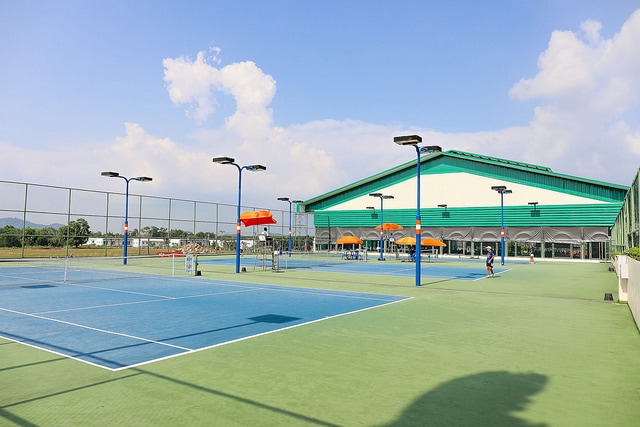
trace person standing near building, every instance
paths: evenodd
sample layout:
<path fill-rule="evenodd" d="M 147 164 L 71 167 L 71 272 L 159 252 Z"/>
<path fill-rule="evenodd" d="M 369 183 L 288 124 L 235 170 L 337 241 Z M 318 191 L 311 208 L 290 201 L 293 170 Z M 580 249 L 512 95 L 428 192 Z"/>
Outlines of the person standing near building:
<path fill-rule="evenodd" d="M 486 263 L 487 273 L 487 277 L 494 277 L 493 264 L 493 263 L 495 256 L 491 246 L 487 246 L 486 248 L 487 252 Z"/>
<path fill-rule="evenodd" d="M 529 251 L 530 263 L 533 264 L 534 264 L 534 253 L 535 249 L 533 243 L 531 246 L 530 244 Z"/>

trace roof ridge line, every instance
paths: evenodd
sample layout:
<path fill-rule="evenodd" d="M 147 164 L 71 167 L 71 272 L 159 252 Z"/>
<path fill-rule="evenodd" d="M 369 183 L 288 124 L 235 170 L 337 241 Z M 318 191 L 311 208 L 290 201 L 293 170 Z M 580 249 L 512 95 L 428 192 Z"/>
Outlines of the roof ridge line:
<path fill-rule="evenodd" d="M 550 167 L 533 164 L 529 163 L 510 160 L 502 158 L 484 155 L 458 150 L 449 150 L 444 153 L 462 156 L 466 157 L 470 157 L 483 160 L 496 162 L 513 166 L 524 167 L 522 168 L 532 169 L 540 171 L 553 172 L 553 171 Z"/>

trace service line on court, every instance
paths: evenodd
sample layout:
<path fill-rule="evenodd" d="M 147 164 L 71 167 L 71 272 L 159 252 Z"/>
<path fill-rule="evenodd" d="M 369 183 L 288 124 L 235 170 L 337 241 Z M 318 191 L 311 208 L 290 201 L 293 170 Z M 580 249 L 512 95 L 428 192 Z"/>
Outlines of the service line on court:
<path fill-rule="evenodd" d="M 116 307 L 139 304 L 156 303 L 168 301 L 188 299 L 231 294 L 237 293 L 252 292 L 261 290 L 257 288 L 253 288 L 249 289 L 244 289 L 232 291 L 219 292 L 215 292 L 203 294 L 189 295 L 177 297 L 157 296 L 158 299 L 118 303 L 84 307 L 70 308 L 66 309 L 37 312 L 33 314 L 38 315 L 60 313 L 79 311 L 110 307 Z M 133 292 L 129 292 L 133 294 L 146 295 Z M 104 290 L 110 290 L 112 289 L 106 288 Z"/>
<path fill-rule="evenodd" d="M 157 344 L 185 351 L 191 351 L 192 349 L 145 338 L 117 332 L 105 330 L 62 320 L 52 318 L 35 314 L 32 314 L 18 311 L 4 308 L 0 308 L 0 310 L 11 313 L 25 316 L 54 322 L 85 329 L 108 334 L 137 340 L 154 344 Z"/>

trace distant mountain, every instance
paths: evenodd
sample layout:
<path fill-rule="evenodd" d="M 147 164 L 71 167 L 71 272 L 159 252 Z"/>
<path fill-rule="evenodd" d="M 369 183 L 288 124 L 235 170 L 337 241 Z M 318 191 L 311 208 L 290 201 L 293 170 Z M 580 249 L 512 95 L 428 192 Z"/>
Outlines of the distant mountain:
<path fill-rule="evenodd" d="M 9 225 L 18 228 L 23 228 L 23 220 L 18 218 L 0 218 L 0 228 Z M 65 224 L 56 224 L 58 223 L 46 225 L 34 223 L 26 221 L 24 226 L 36 229 L 40 229 L 50 227 L 57 229 Z"/>

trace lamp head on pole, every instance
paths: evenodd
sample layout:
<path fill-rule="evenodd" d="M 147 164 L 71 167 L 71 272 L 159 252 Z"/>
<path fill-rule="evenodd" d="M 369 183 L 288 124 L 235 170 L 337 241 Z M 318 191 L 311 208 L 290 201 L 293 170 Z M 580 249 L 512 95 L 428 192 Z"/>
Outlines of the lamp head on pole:
<path fill-rule="evenodd" d="M 119 174 L 118 172 L 107 171 L 105 172 L 101 172 L 101 175 L 107 177 L 117 177 L 125 179 L 127 181 L 135 180 L 136 181 L 147 182 L 152 181 L 151 177 L 144 176 L 128 178 Z"/>
<path fill-rule="evenodd" d="M 367 206 L 366 209 L 375 211 L 376 208 L 372 206 Z"/>
<path fill-rule="evenodd" d="M 446 208 L 445 209 L 449 206 L 447 204 L 438 204 L 437 206 L 442 208 Z"/>
<path fill-rule="evenodd" d="M 418 135 L 408 135 L 406 136 L 402 136 L 394 137 L 394 142 L 399 145 L 416 145 L 422 142 L 422 137 Z"/>
<path fill-rule="evenodd" d="M 257 164 L 255 165 L 251 165 L 244 167 L 249 171 L 262 171 L 266 170 L 266 166 L 265 166 Z"/>
<path fill-rule="evenodd" d="M 440 146 L 434 145 L 433 146 L 429 146 L 419 147 L 419 151 L 420 153 L 424 153 L 441 152 L 442 150 L 442 148 Z"/>
<path fill-rule="evenodd" d="M 291 200 L 287 197 L 280 197 L 276 199 L 279 201 L 289 202 Z"/>
<path fill-rule="evenodd" d="M 235 162 L 235 159 L 230 157 L 215 157 L 211 160 L 215 163 L 224 164 L 231 164 Z"/>
<path fill-rule="evenodd" d="M 497 192 L 502 194 L 503 193 L 507 190 L 507 187 L 504 185 L 492 185 L 491 188 L 493 191 L 497 191 Z"/>
<path fill-rule="evenodd" d="M 382 195 L 382 193 L 370 193 L 369 196 L 374 197 L 381 197 Z"/>

